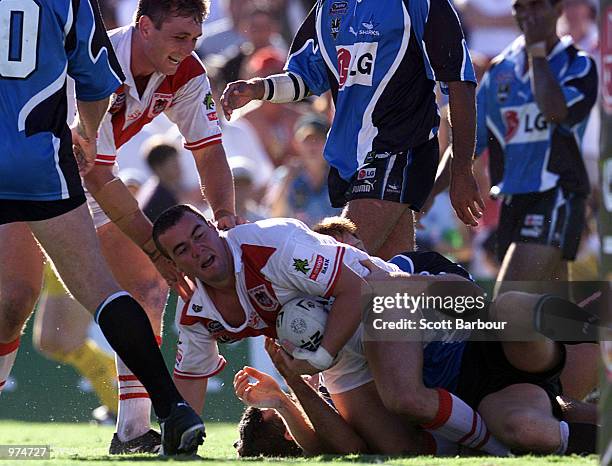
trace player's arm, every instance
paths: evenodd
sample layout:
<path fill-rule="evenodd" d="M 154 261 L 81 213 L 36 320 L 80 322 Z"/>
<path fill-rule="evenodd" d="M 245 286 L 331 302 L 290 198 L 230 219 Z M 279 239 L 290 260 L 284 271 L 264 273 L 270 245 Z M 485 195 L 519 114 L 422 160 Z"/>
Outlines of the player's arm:
<path fill-rule="evenodd" d="M 77 99 L 76 102 L 78 112 L 76 125 L 72 128 L 72 138 L 81 177 L 85 175 L 93 168 L 97 154 L 96 135 L 102 121 L 109 107 L 110 101 L 110 96 L 100 100 L 92 101 L 85 101 Z"/>
<path fill-rule="evenodd" d="M 304 378 L 290 371 L 290 361 L 284 350 L 271 339 L 266 338 L 265 348 L 276 368 L 285 379 L 290 388 L 299 401 L 302 409 L 310 421 L 307 425 L 309 429 L 314 431 L 319 440 L 319 450 L 309 452 L 313 454 L 325 453 L 338 454 L 362 453 L 367 451 L 367 447 L 364 441 L 344 419 L 320 395 Z M 302 433 L 297 431 L 299 426 L 291 426 L 286 422 L 295 440 Z M 279 412 L 284 419 L 289 419 L 289 414 L 279 409 Z"/>
<path fill-rule="evenodd" d="M 113 175 L 111 165 L 95 165 L 83 178 L 86 187 L 112 222 L 129 238 L 145 252 L 167 282 L 183 297 L 187 297 L 190 288 L 183 276 L 170 261 L 161 255 L 157 249 L 152 239 L 152 224 L 140 209 L 136 200 L 127 187 L 121 180 Z"/>
<path fill-rule="evenodd" d="M 198 414 L 202 414 L 204 406 L 208 380 L 207 378 L 197 379 L 189 379 L 177 378 L 175 375 L 174 382 L 180 394 Z"/>
<path fill-rule="evenodd" d="M 225 115 L 229 122 L 233 110 L 242 107 L 252 100 L 264 100 L 276 103 L 284 103 L 298 101 L 311 94 L 320 95 L 330 88 L 325 64 L 318 45 L 318 41 L 316 31 L 317 3 L 313 7 L 298 31 L 292 43 L 285 72 L 267 77 L 257 77 L 247 81 L 238 81 L 229 83 L 225 89 L 221 98 L 221 104 Z"/>
<path fill-rule="evenodd" d="M 234 185 L 232 176 L 223 147 L 220 143 L 192 151 L 199 175 L 201 184 L 202 193 L 209 204 L 220 229 L 235 227 L 235 200 Z"/>

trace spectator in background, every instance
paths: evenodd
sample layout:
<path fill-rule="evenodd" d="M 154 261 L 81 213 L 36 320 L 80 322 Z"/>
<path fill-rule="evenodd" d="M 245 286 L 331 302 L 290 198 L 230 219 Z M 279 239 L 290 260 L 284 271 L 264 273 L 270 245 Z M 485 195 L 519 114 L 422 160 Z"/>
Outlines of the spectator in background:
<path fill-rule="evenodd" d="M 323 151 L 329 126 L 326 120 L 312 114 L 301 117 L 295 125 L 295 138 L 298 150 L 298 157 L 294 158 L 287 166 L 279 169 L 287 172 L 283 180 L 277 188 L 272 190 L 272 212 L 273 216 L 297 218 L 306 224 L 311 225 L 328 216 L 339 215 L 342 210 L 330 207 L 328 194 L 327 177 L 329 169 L 323 157 Z"/>
<path fill-rule="evenodd" d="M 498 54 L 520 34 L 512 15 L 512 0 L 455 0 L 455 4 L 462 16 L 462 20 L 467 31 L 467 41 L 471 52 L 478 52 L 492 58 Z"/>
<path fill-rule="evenodd" d="M 163 142 L 155 136 L 149 140 L 148 146 L 145 150 L 144 155 L 145 160 L 153 175 L 140 189 L 137 198 L 138 202 L 146 216 L 153 222 L 164 210 L 175 205 L 180 202 L 183 189 L 183 175 L 179 160 L 178 148 L 170 144 Z"/>
<path fill-rule="evenodd" d="M 257 203 L 255 193 L 256 189 L 257 167 L 255 163 L 248 158 L 240 156 L 231 157 L 228 161 L 234 180 L 235 189 L 236 209 L 238 215 L 250 222 L 261 220 L 270 217 L 262 206 Z"/>
<path fill-rule="evenodd" d="M 247 8 L 252 2 L 252 0 L 219 0 L 226 15 L 222 18 L 207 24 L 202 36 L 196 48 L 196 51 L 200 57 L 205 58 L 211 54 L 215 54 L 226 55 L 229 49 L 233 48 L 237 48 L 246 40 L 239 27 Z"/>

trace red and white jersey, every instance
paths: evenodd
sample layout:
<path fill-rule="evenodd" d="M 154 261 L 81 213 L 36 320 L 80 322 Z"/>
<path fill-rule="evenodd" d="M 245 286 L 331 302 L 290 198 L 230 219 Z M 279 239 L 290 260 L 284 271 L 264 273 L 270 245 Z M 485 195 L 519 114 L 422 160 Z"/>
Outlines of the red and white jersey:
<path fill-rule="evenodd" d="M 338 280 L 342 262 L 362 277 L 370 272 L 358 262 L 368 258 L 386 270 L 399 271 L 396 266 L 337 241 L 328 236 L 315 233 L 298 220 L 273 218 L 235 227 L 227 232 L 226 237 L 233 256 L 236 280 L 236 291 L 245 314 L 245 321 L 238 327 L 233 327 L 226 323 L 221 313 L 215 307 L 202 283 L 196 280 L 196 289 L 189 303 L 179 302 L 176 315 L 179 337 L 174 375 L 179 378 L 207 378 L 219 372 L 225 366 L 225 359 L 219 355 L 217 342 L 230 342 L 253 336 L 265 335 L 276 338 L 276 317 L 283 304 L 299 296 L 311 295 L 329 298 L 334 296 L 334 287 Z"/>
<path fill-rule="evenodd" d="M 142 97 L 138 93 L 131 70 L 131 44 L 134 25 L 129 25 L 109 32 L 110 39 L 126 78 L 124 82 L 111 97 L 111 105 L 102 122 L 98 135 L 96 164 L 113 165 L 115 161 L 117 150 L 157 116 L 164 112 L 169 119 L 178 126 L 180 132 L 184 139 L 184 147 L 189 150 L 200 149 L 212 144 L 221 143 L 221 132 L 208 78 L 203 65 L 195 53 L 183 60 L 174 75 L 167 75 L 157 72 L 152 73 Z"/>

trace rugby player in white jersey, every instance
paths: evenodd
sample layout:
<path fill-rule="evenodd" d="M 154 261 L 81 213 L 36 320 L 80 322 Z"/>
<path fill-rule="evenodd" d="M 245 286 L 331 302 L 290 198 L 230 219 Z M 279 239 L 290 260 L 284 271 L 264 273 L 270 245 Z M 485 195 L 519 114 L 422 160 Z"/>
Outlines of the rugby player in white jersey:
<path fill-rule="evenodd" d="M 146 311 L 159 342 L 161 335 L 161 319 L 169 285 L 184 295 L 186 283 L 170 261 L 160 255 L 151 239 L 152 226 L 125 185 L 115 176 L 114 167 L 118 149 L 154 118 L 163 112 L 177 125 L 184 139 L 184 146 L 193 153 L 201 181 L 203 194 L 210 205 L 219 228 L 231 228 L 236 224 L 233 182 L 221 143 L 221 134 L 205 69 L 193 51 L 208 10 L 208 0 L 139 0 L 134 24 L 111 31 L 109 36 L 127 80 L 113 94 L 110 108 L 103 121 L 98 134 L 96 165 L 84 176 L 84 184 L 88 191 L 88 200 L 104 256 L 118 282 L 136 298 Z M 27 315 L 32 310 L 40 292 L 43 257 L 33 237 L 21 223 L 5 225 L 0 231 L 0 261 L 3 265 L 0 271 L 0 295 L 7 297 L 0 305 L 11 307 L 11 315 Z M 117 359 L 119 382 L 119 411 L 116 434 L 111 444 L 110 453 L 127 453 L 159 450 L 159 433 L 150 430 L 150 399 L 147 391 L 121 360 Z"/>

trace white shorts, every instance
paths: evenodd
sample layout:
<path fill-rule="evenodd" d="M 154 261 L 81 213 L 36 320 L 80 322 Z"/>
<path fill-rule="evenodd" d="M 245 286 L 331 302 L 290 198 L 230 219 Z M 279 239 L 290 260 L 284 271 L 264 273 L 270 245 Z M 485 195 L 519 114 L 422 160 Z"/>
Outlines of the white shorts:
<path fill-rule="evenodd" d="M 364 352 L 363 337 L 364 329 L 361 323 L 356 331 L 341 351 L 337 363 L 329 369 L 323 372 L 323 382 L 330 394 L 339 394 L 359 387 L 373 380 Z"/>

